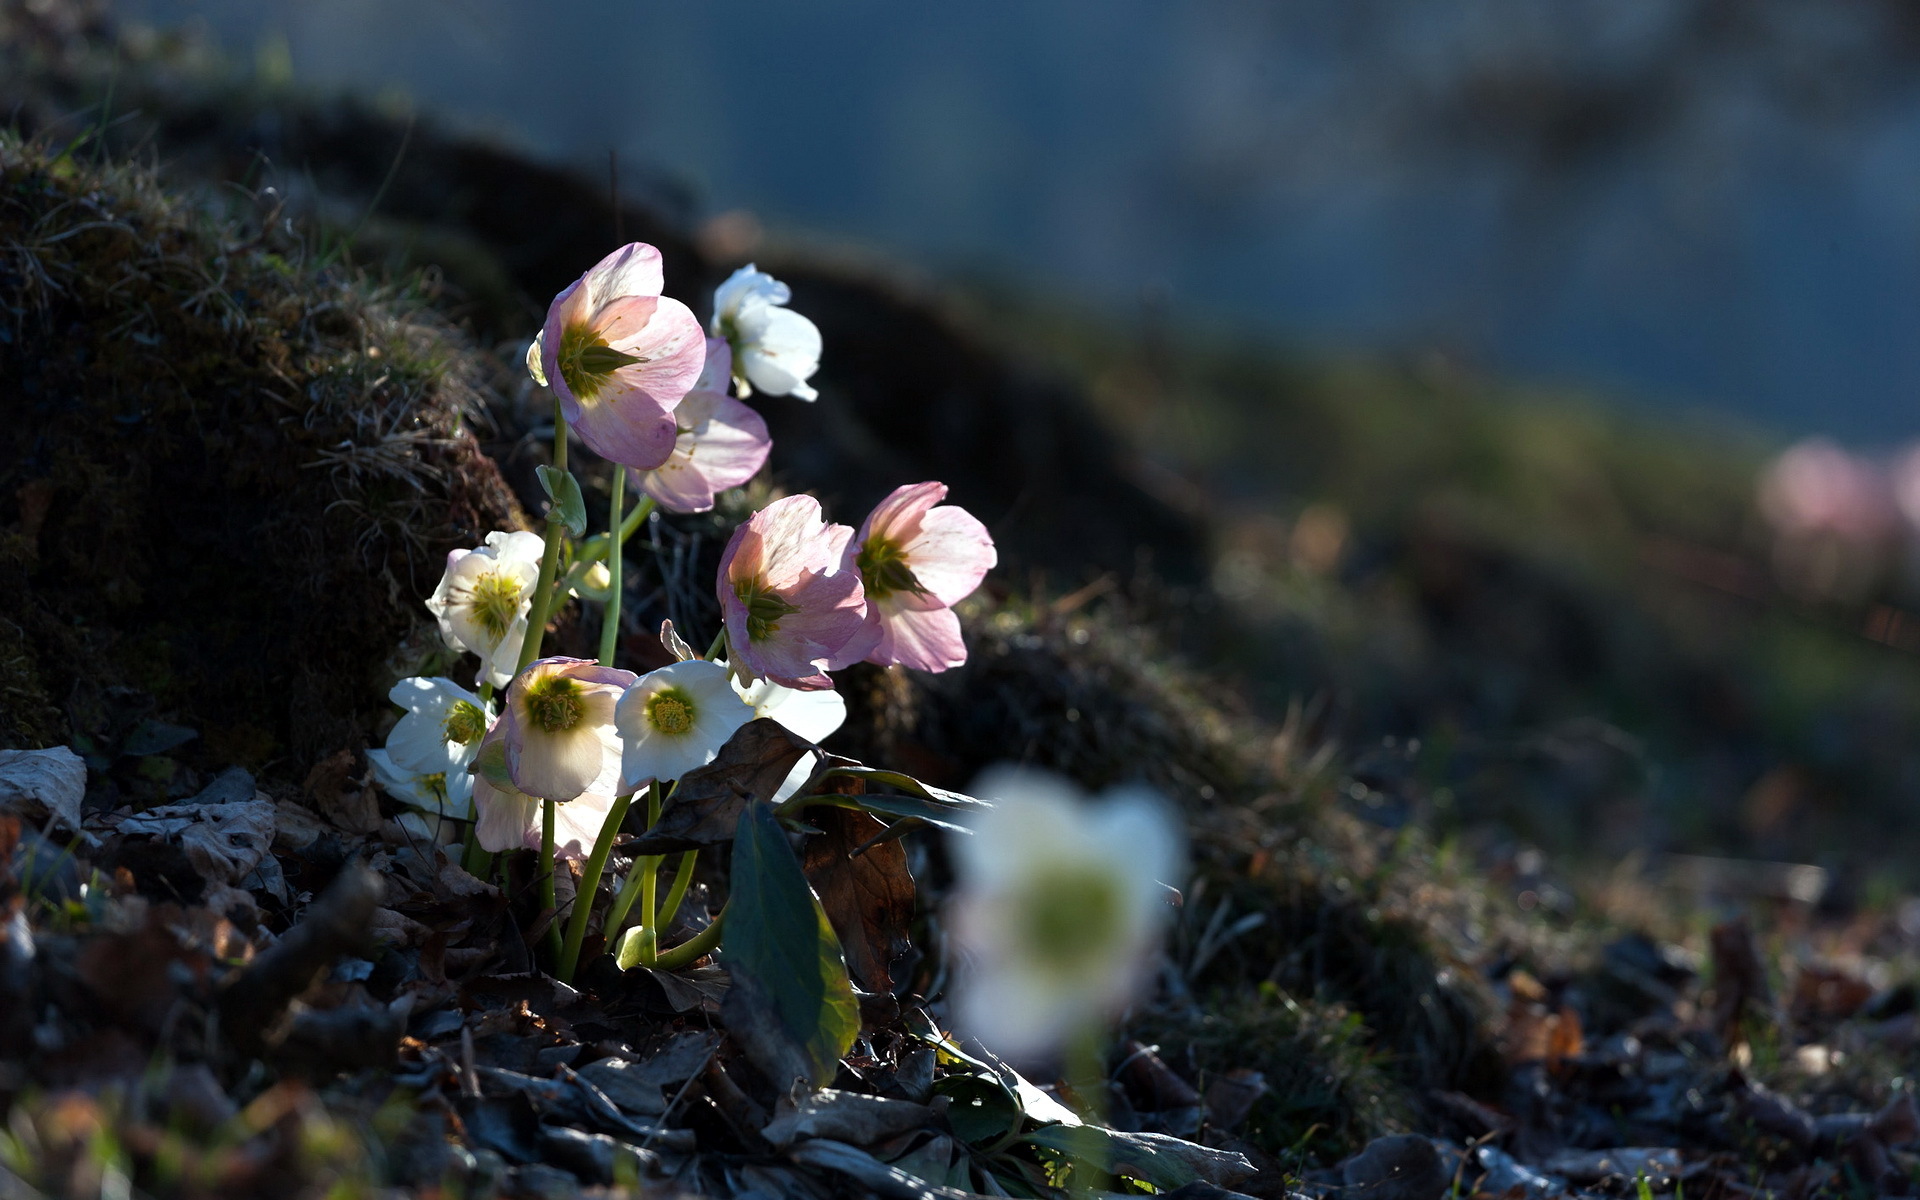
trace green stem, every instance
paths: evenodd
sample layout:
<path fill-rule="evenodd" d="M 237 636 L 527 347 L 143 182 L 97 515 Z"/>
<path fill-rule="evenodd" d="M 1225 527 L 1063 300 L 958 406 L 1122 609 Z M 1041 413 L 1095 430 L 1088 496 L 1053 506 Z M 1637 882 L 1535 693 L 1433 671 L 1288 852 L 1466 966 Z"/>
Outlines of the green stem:
<path fill-rule="evenodd" d="M 683 901 L 692 879 L 693 870 L 698 857 L 698 849 L 692 849 L 684 852 L 678 865 L 675 876 L 658 919 L 658 926 L 663 929 L 671 925 Z"/>
<path fill-rule="evenodd" d="M 652 963 L 645 964 L 657 970 L 671 970 L 683 967 L 712 952 L 720 944 L 726 913 L 724 908 L 710 925 L 685 943 L 658 954 Z"/>
<path fill-rule="evenodd" d="M 608 910 L 603 922 L 603 926 L 610 942 L 617 936 L 639 892 L 643 864 L 647 858 L 641 857 L 635 859 L 621 888 Z"/>
<path fill-rule="evenodd" d="M 642 926 L 657 931 L 656 914 L 657 885 L 661 856 L 647 856 L 643 861 L 641 885 Z M 659 822 L 662 808 L 662 790 L 659 780 L 655 779 L 649 783 L 646 830 L 650 831 Z"/>
<path fill-rule="evenodd" d="M 556 863 L 555 846 L 556 803 L 549 798 L 540 801 L 542 809 L 542 828 L 540 897 L 544 913 L 554 913 L 554 919 L 548 922 L 545 938 L 551 958 L 557 961 L 561 946 L 558 921 L 555 876 Z"/>
<path fill-rule="evenodd" d="M 1083 1117 L 1093 1125 L 1104 1126 L 1108 1118 L 1107 1070 L 1101 1028 L 1096 1022 L 1089 1022 L 1069 1038 L 1066 1055 L 1067 1080 L 1080 1104 Z M 1090 1168 L 1084 1181 L 1078 1178 L 1079 1171 L 1076 1167 L 1072 1190 L 1075 1194 L 1090 1195 L 1109 1190 L 1113 1184 L 1110 1174 L 1102 1165 L 1087 1164 Z"/>
<path fill-rule="evenodd" d="M 551 611 L 553 586 L 564 527 L 557 513 L 550 508 L 546 525 L 543 555 L 538 577 L 532 595 L 526 632 L 515 671 L 516 676 L 540 656 L 545 627 Z M 568 446 L 568 423 L 557 399 L 555 405 L 556 424 L 553 457 L 554 469 L 564 472 L 567 468 Z"/>
<path fill-rule="evenodd" d="M 607 566 L 610 583 L 609 597 L 604 610 L 598 658 L 602 666 L 613 667 L 618 641 L 622 607 L 623 567 L 622 539 L 617 535 L 609 540 Z M 609 513 L 609 528 L 613 529 L 619 523 L 625 503 L 626 468 L 615 463 L 611 487 Z"/>
<path fill-rule="evenodd" d="M 580 880 L 560 957 L 557 978 L 570 984 L 578 964 L 589 915 L 611 849 L 632 798 L 629 793 L 617 797 L 609 811 L 586 863 Z"/>
<path fill-rule="evenodd" d="M 706 661 L 715 661 L 727 647 L 727 634 L 724 625 L 714 639 L 704 657 Z"/>

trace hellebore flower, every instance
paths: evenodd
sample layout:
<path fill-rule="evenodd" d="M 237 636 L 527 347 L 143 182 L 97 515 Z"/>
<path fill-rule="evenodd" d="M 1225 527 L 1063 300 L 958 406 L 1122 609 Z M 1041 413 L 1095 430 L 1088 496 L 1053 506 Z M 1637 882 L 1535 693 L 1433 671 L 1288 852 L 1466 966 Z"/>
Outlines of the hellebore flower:
<path fill-rule="evenodd" d="M 528 367 L 536 380 L 552 387 L 570 424 L 589 448 L 612 462 L 645 470 L 668 460 L 677 437 L 673 411 L 698 378 L 705 359 L 705 341 L 696 316 L 680 301 L 661 295 L 663 279 L 660 251 L 649 245 L 635 242 L 613 252 L 555 297 L 535 346 L 528 351 Z"/>
<path fill-rule="evenodd" d="M 998 557 L 991 537 L 981 521 L 957 506 L 939 504 L 949 491 L 943 483 L 928 482 L 899 487 L 876 506 L 846 550 L 846 565 L 860 574 L 868 607 L 865 635 L 854 639 L 831 665 L 836 668 L 861 659 L 880 665 L 896 664 L 937 673 L 966 662 L 967 653 L 958 618 L 950 607 L 975 590 Z"/>
<path fill-rule="evenodd" d="M 1127 1003 L 1147 964 L 1165 919 L 1167 887 L 1182 863 L 1181 839 L 1158 795 L 1143 787 L 1113 789 L 1091 806 L 1069 782 L 1048 773 L 1007 766 L 988 769 L 974 791 L 994 804 L 969 820 L 973 836 L 951 840 L 960 886 L 953 904 L 953 930 L 966 955 L 956 981 L 956 1025 L 1003 1055 L 1022 1059 L 1056 1049 L 1064 1040 Z"/>
<path fill-rule="evenodd" d="M 514 679 L 507 692 L 499 726 L 503 732 L 507 770 L 514 789 L 528 797 L 570 802 L 584 793 L 621 758 L 621 744 L 612 719 L 620 694 L 638 678 L 630 671 L 601 666 L 593 660 L 553 657 L 536 661 Z"/>
<path fill-rule="evenodd" d="M 750 407 L 726 394 L 733 356 L 725 340 L 708 339 L 706 366 L 699 381 L 676 408 L 677 439 L 668 461 L 651 470 L 629 469 L 634 485 L 668 511 L 680 513 L 709 512 L 718 493 L 748 482 L 766 461 L 772 444 L 763 418 Z"/>
<path fill-rule="evenodd" d="M 846 720 L 845 699 L 834 689 L 804 690 L 789 688 L 765 679 L 749 684 L 734 683 L 734 689 L 751 708 L 753 718 L 771 718 L 796 735 L 817 743 L 836 731 Z M 772 801 L 777 804 L 795 794 L 812 775 L 818 764 L 818 756 L 810 752 L 801 758 L 775 792 Z"/>
<path fill-rule="evenodd" d="M 750 264 L 738 270 L 716 289 L 711 332 L 730 343 L 734 353 L 733 372 L 742 396 L 751 395 L 754 388 L 771 395 L 790 395 L 809 402 L 817 398 L 817 392 L 804 382 L 817 371 L 822 347 L 820 331 L 809 319 L 785 307 L 791 297 L 788 286 Z"/>
<path fill-rule="evenodd" d="M 865 607 L 858 573 L 840 569 L 850 527 L 825 524 L 818 501 L 806 494 L 777 499 L 735 530 L 721 560 L 717 589 L 728 636 L 731 665 L 743 679 L 768 678 L 793 688 L 831 688 L 825 668 L 863 628 Z"/>
<path fill-rule="evenodd" d="M 407 711 L 389 733 L 385 749 L 396 768 L 420 774 L 439 774 L 445 776 L 448 795 L 463 801 L 468 793 L 464 780 L 470 779 L 466 771 L 493 720 L 490 708 L 479 696 L 442 677 L 409 677 L 398 682 L 388 694 L 391 701 Z"/>
<path fill-rule="evenodd" d="M 624 693 L 616 707 L 614 721 L 624 745 L 621 788 L 632 791 L 648 780 L 673 780 L 712 761 L 723 744 L 756 714 L 731 687 L 729 670 L 722 664 L 696 659 L 672 664 L 645 675 Z"/>
<path fill-rule="evenodd" d="M 474 837 L 482 849 L 491 852 L 542 848 L 542 800 L 519 791 L 505 777 L 506 746 L 503 720 L 488 736 L 472 774 L 472 805 L 476 818 Z M 555 804 L 555 856 L 560 859 L 584 859 L 590 855 L 619 790 L 620 757 L 617 751 L 603 755 L 600 772 L 582 793 L 569 802 Z M 497 769 L 487 770 L 491 756 Z"/>
<path fill-rule="evenodd" d="M 438 621 L 444 641 L 452 648 L 471 651 L 481 658 L 480 678 L 497 686 L 508 682 L 526 632 L 527 616 L 544 546 L 541 536 L 522 531 L 489 533 L 484 547 L 449 552 L 445 574 L 426 605 Z"/>
<path fill-rule="evenodd" d="M 374 783 L 392 799 L 431 814 L 458 819 L 470 819 L 472 812 L 472 779 L 463 766 L 452 772 L 420 772 L 398 765 L 388 750 L 373 749 L 366 752 Z"/>

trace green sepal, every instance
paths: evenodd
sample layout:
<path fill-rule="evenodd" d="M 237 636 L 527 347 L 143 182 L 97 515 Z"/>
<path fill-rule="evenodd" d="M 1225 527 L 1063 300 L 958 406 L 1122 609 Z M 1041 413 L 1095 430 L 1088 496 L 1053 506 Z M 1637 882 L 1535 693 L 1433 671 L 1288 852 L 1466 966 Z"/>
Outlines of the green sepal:
<path fill-rule="evenodd" d="M 510 774 L 507 762 L 506 746 L 503 739 L 484 743 L 473 761 L 472 771 L 483 777 L 496 788 L 517 792 Z"/>

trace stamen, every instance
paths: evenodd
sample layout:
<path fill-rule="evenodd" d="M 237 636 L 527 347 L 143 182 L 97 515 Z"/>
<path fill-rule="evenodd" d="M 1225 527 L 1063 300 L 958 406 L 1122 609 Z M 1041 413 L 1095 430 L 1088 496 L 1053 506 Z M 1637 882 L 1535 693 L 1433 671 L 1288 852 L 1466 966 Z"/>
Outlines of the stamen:
<path fill-rule="evenodd" d="M 547 676 L 530 684 L 525 694 L 524 701 L 529 719 L 537 728 L 546 733 L 559 733 L 567 731 L 579 723 L 584 713 L 584 704 L 580 686 L 571 679 L 555 676 Z"/>
<path fill-rule="evenodd" d="M 898 591 L 921 595 L 925 591 L 910 567 L 904 549 L 895 541 L 873 535 L 862 545 L 856 557 L 856 564 L 861 574 L 868 600 L 880 600 Z"/>
<path fill-rule="evenodd" d="M 659 732 L 672 736 L 685 735 L 694 725 L 696 709 L 691 697 L 679 688 L 665 688 L 648 699 L 645 708 L 645 715 L 649 723 Z"/>

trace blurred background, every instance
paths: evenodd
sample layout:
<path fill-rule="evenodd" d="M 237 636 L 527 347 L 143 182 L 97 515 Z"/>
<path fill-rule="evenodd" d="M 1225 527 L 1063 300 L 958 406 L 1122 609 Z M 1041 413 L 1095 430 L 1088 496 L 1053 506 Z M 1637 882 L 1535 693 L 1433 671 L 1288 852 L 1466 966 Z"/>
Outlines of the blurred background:
<path fill-rule="evenodd" d="M 715 272 L 754 258 L 783 275 L 828 335 L 815 410 L 774 410 L 778 483 L 863 499 L 848 467 L 938 471 L 1006 545 L 1005 588 L 1158 630 L 1228 702 L 1283 729 L 1287 748 L 1340 743 L 1357 763 L 1340 801 L 1383 825 L 1419 822 L 1526 876 L 1545 853 L 1580 870 L 1644 870 L 1683 887 L 1773 890 L 1798 902 L 1879 903 L 1920 885 L 1920 482 L 1920 187 L 1920 10 L 1902 0 L 1300 0 L 1296 3 L 1057 0 L 928 7 L 874 2 L 538 5 L 497 0 L 126 0 L 111 35 L 75 34 L 47 128 L 137 106 L 163 119 L 134 143 L 167 168 L 203 170 L 215 144 L 224 178 L 272 185 L 350 232 L 363 260 L 439 272 L 460 315 L 509 362 L 561 276 L 556 240 L 606 245 L 612 231 L 577 197 L 488 228 L 483 215 L 516 175 L 640 205 Z"/>

